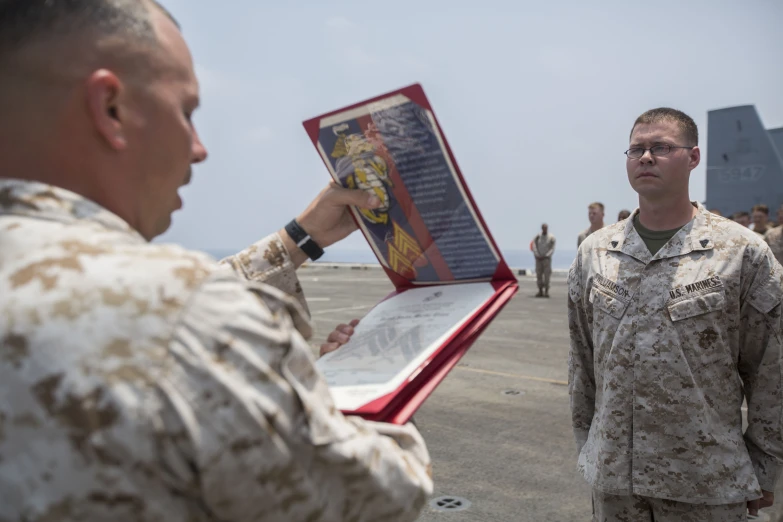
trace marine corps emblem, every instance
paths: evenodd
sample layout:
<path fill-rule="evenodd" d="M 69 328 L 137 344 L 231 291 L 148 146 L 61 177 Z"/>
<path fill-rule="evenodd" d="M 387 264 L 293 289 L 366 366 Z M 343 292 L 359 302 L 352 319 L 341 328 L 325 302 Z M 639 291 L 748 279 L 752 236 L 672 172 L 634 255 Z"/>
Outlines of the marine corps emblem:
<path fill-rule="evenodd" d="M 391 207 L 391 200 L 388 189 L 394 186 L 388 174 L 388 166 L 386 160 L 376 153 L 374 145 L 363 136 L 359 134 L 346 134 L 347 125 L 343 124 L 333 128 L 333 132 L 337 135 L 337 141 L 331 156 L 337 159 L 336 169 L 340 179 L 345 179 L 346 185 L 350 188 L 363 190 L 378 197 L 382 203 L 377 209 L 358 209 L 367 221 L 377 224 L 388 224 L 389 220 L 388 213 Z"/>

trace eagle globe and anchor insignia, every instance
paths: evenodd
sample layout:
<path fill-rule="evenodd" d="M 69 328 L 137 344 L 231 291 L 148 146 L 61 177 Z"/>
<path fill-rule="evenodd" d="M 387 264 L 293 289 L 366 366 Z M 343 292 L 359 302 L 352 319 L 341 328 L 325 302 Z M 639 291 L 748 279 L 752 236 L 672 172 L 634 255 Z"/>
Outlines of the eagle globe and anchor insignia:
<path fill-rule="evenodd" d="M 389 190 L 394 188 L 394 184 L 389 175 L 389 160 L 383 158 L 384 145 L 376 139 L 367 139 L 378 132 L 368 127 L 366 134 L 347 134 L 348 124 L 342 124 L 331 128 L 337 137 L 331 156 L 337 160 L 336 169 L 339 179 L 345 179 L 345 185 L 349 188 L 362 190 L 379 198 L 381 205 L 374 209 L 357 209 L 365 220 L 372 225 L 391 226 L 386 235 L 386 244 L 388 252 L 387 262 L 393 271 L 409 279 L 415 279 L 417 275 L 416 269 L 430 264 L 423 254 L 423 250 L 415 238 L 390 216 L 393 201 Z"/>

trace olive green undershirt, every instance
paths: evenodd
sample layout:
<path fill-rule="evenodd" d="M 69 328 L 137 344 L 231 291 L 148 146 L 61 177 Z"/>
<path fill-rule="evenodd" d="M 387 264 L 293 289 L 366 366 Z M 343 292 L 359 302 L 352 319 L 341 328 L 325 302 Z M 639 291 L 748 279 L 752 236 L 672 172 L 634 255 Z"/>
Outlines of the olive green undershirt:
<path fill-rule="evenodd" d="M 638 213 L 634 218 L 633 223 L 636 230 L 653 256 L 683 227 L 679 227 L 675 229 L 660 231 L 653 231 L 648 229 L 641 225 Z"/>

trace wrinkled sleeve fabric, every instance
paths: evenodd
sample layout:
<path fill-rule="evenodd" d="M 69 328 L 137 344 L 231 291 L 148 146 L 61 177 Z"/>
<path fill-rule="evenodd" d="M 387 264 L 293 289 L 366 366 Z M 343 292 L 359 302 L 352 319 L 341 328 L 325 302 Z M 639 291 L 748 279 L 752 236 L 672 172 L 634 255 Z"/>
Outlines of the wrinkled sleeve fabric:
<path fill-rule="evenodd" d="M 163 423 L 170 436 L 164 452 L 170 470 L 179 470 L 180 488 L 203 499 L 204 508 L 214 519 L 234 522 L 296 520 L 321 521 L 412 521 L 418 517 L 432 491 L 430 458 L 422 437 L 412 425 L 398 426 L 367 422 L 357 418 L 347 418 L 336 410 L 325 381 L 318 371 L 301 331 L 308 323 L 301 318 L 303 312 L 297 302 L 280 290 L 239 280 L 227 271 L 208 280 L 189 304 L 175 330 L 171 348 L 174 359 L 159 383 L 167 405 Z"/>
<path fill-rule="evenodd" d="M 740 326 L 740 348 L 738 370 L 743 381 L 748 410 L 748 426 L 744 438 L 759 484 L 763 490 L 773 491 L 783 468 L 783 347 L 781 342 L 783 289 L 783 269 L 776 261 L 770 251 L 766 250 L 760 261 L 759 266 L 741 309 Z"/>
<path fill-rule="evenodd" d="M 301 307 L 309 313 L 308 307 L 290 255 L 277 232 L 258 241 L 247 248 L 233 255 L 220 260 L 220 264 L 231 269 L 241 277 L 251 281 L 265 283 L 281 290 L 297 299 Z"/>
<path fill-rule="evenodd" d="M 586 443 L 594 414 L 596 389 L 594 372 L 593 347 L 590 325 L 585 304 L 583 300 L 583 289 L 581 259 L 579 254 L 570 267 L 568 278 L 568 317 L 570 341 L 568 364 L 569 376 L 568 381 L 572 422 L 578 454 Z"/>
<path fill-rule="evenodd" d="M 537 234 L 532 241 L 533 249 L 532 251 L 534 255 L 534 257 L 538 258 L 542 256 L 541 255 L 539 251 L 539 245 L 538 243 L 539 237 Z"/>
<path fill-rule="evenodd" d="M 544 255 L 544 257 L 552 257 L 554 253 L 555 249 L 556 238 L 552 237 L 551 237 L 549 242 L 547 251 Z"/>

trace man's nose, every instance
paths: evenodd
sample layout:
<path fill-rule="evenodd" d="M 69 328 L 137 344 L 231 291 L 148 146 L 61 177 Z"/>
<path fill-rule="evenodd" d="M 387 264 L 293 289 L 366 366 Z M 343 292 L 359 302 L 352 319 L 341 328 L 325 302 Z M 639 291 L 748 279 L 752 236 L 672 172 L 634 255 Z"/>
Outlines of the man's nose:
<path fill-rule="evenodd" d="M 197 131 L 196 131 L 194 127 L 193 132 L 192 157 L 192 164 L 200 163 L 206 160 L 208 156 L 207 149 L 201 141 Z"/>

